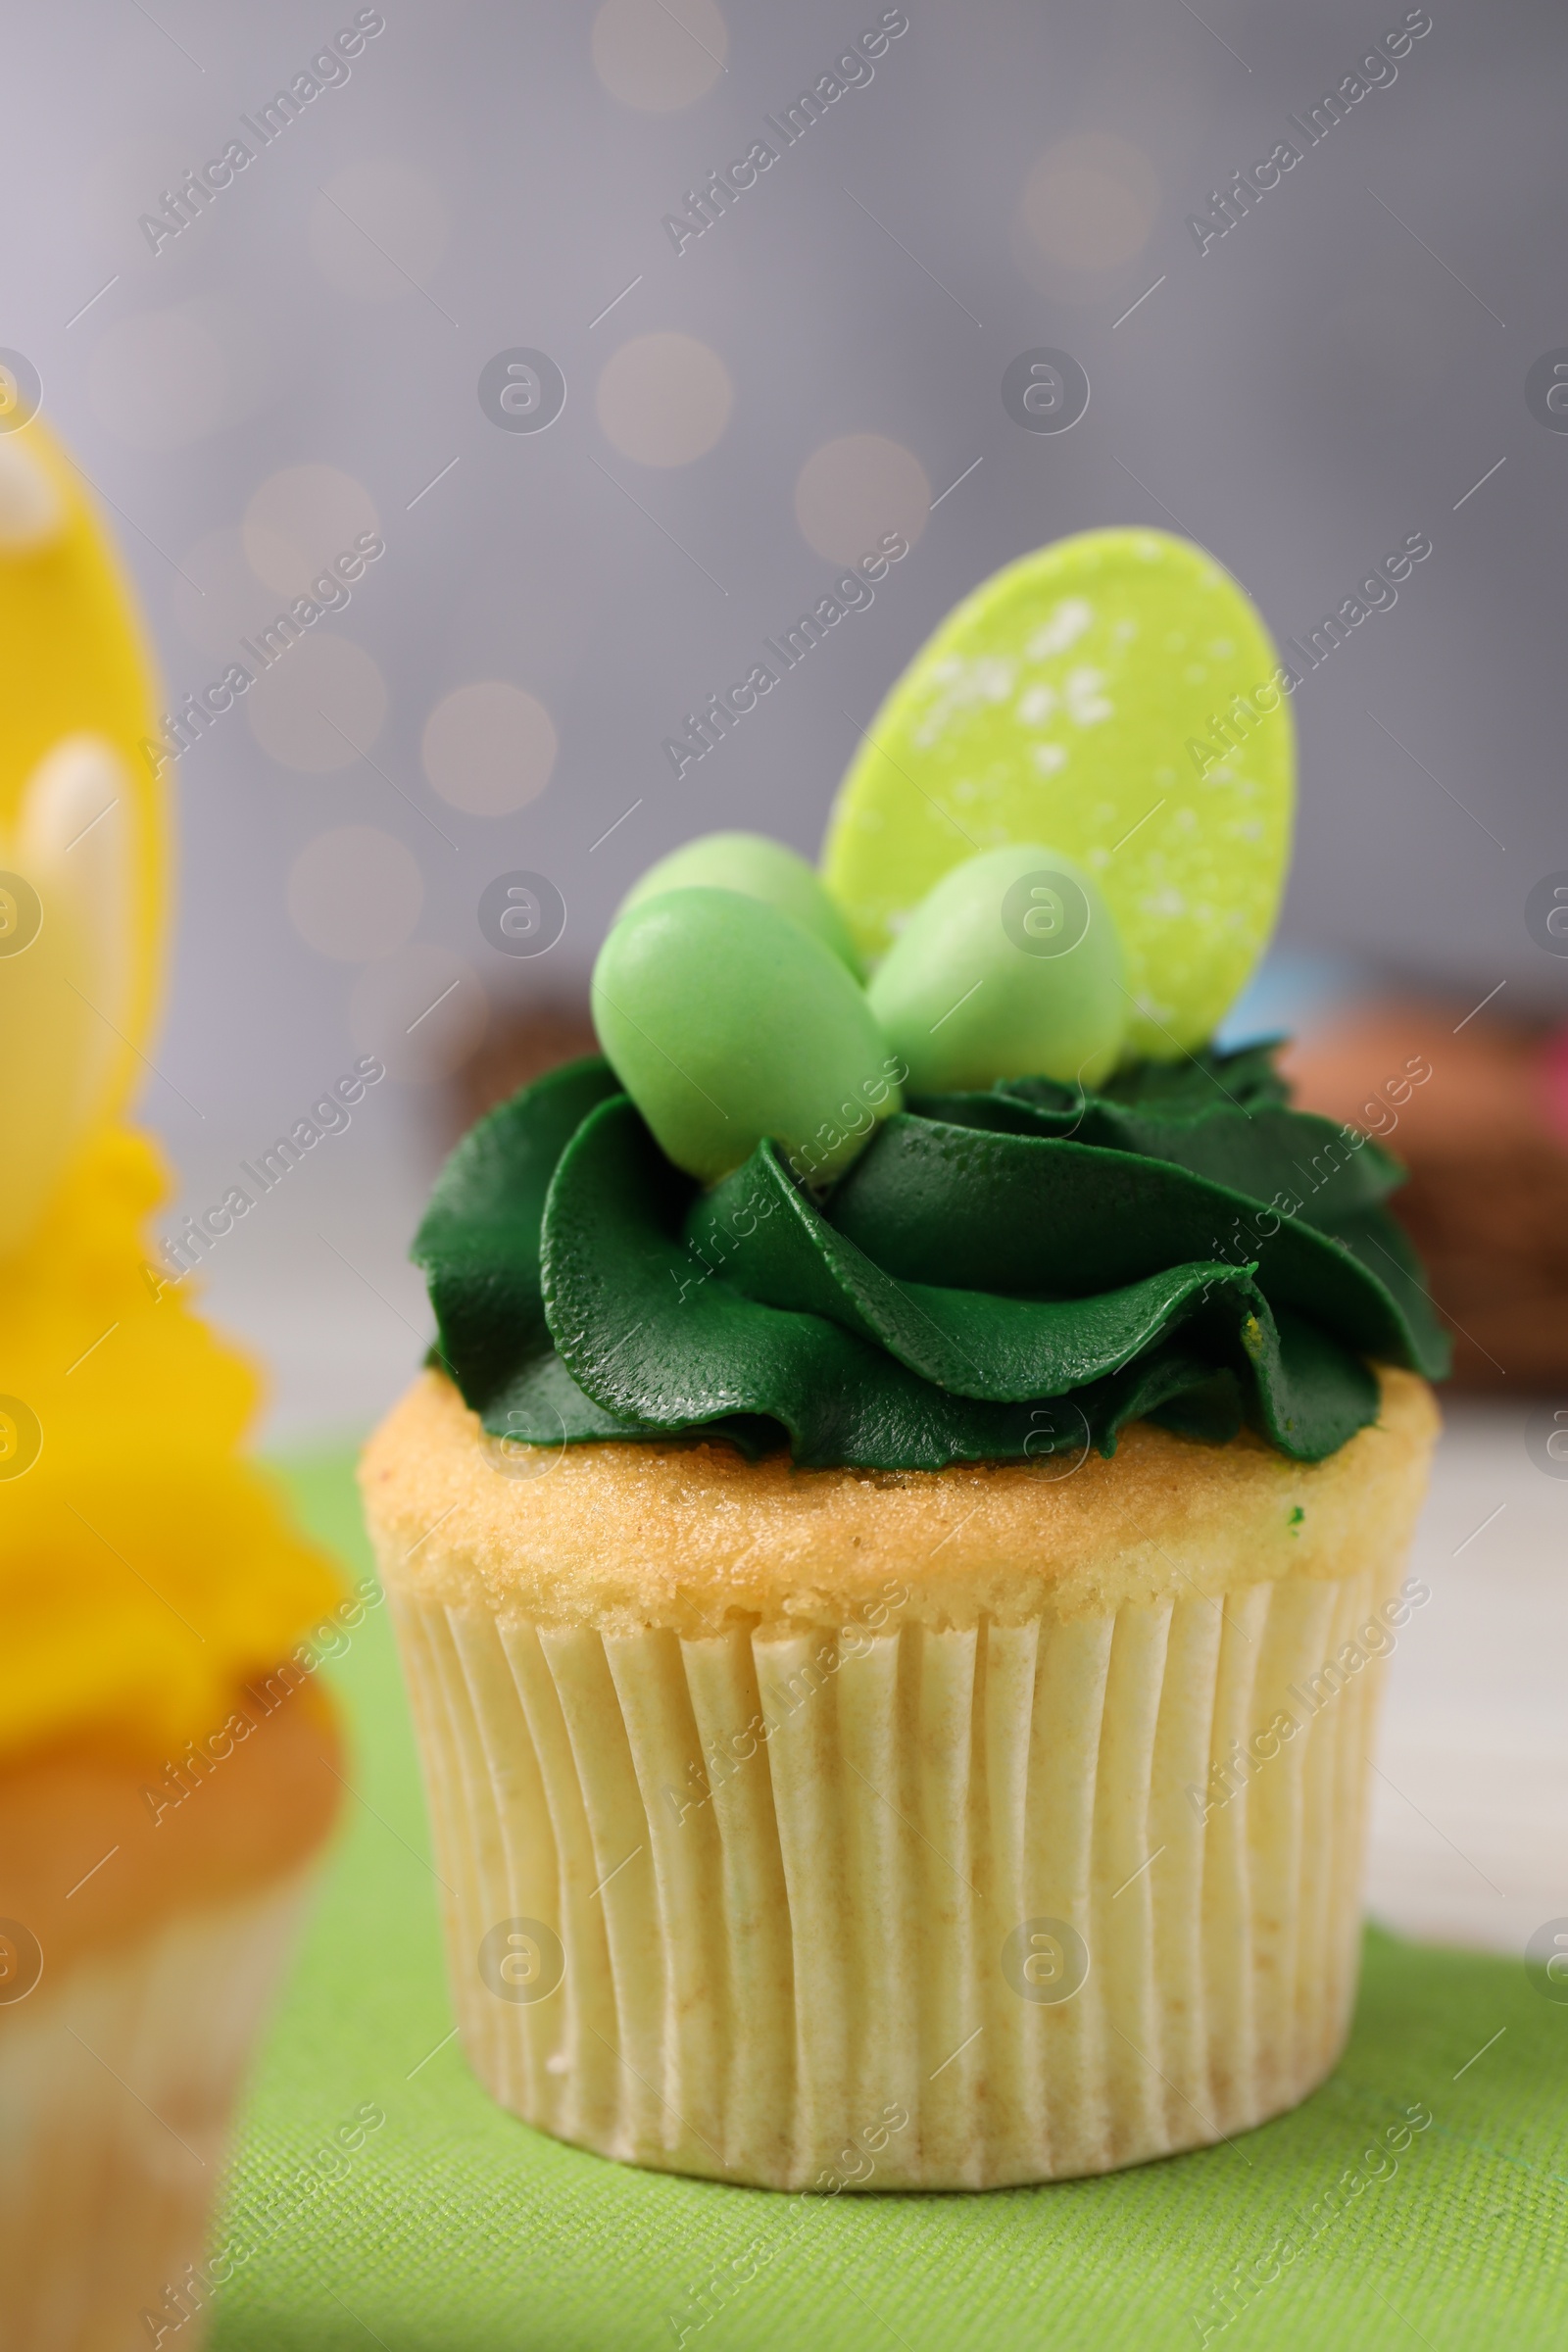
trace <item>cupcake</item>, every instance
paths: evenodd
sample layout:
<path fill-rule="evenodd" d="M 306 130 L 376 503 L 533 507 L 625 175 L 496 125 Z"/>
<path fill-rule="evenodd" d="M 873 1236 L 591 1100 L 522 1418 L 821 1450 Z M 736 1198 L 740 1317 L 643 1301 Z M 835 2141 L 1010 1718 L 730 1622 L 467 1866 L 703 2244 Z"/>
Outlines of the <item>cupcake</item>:
<path fill-rule="evenodd" d="M 1212 1036 L 1269 934 L 1289 852 L 1294 677 L 1240 590 L 1197 548 L 1147 532 L 1096 532 L 1026 558 L 961 605 L 893 691 L 840 795 L 821 881 L 775 843 L 714 835 L 662 861 L 631 892 L 595 966 L 597 1056 L 550 1074 L 478 1123 L 448 1163 L 416 1241 L 439 1329 L 430 1364 L 368 1448 L 363 1485 L 420 1736 L 462 2039 L 481 2082 L 525 2122 L 618 2160 L 780 2188 L 977 2188 L 1096 2173 L 1221 2139 L 1293 2106 L 1335 2065 L 1355 1999 L 1367 1747 L 1383 1666 L 1425 1590 L 1403 1574 L 1438 1420 L 1429 1388 L 1447 1352 L 1409 1249 L 1384 1203 L 1400 1171 L 1375 1141 L 1292 1108 L 1269 1044 L 1221 1052 Z"/>
<path fill-rule="evenodd" d="M 122 1105 L 152 1012 L 165 835 L 160 787 L 138 745 L 151 728 L 146 667 L 122 587 L 67 466 L 34 422 L 0 443 L 0 1033 L 5 1039 L 7 1140 L 0 1189 L 0 2340 L 22 2352 L 199 2338 L 212 2280 L 201 2265 L 234 2094 L 339 1794 L 334 1718 L 309 1678 L 318 1653 L 307 1635 L 345 1606 L 329 1564 L 293 1530 L 269 1486 L 239 1453 L 258 1397 L 254 1376 L 190 1312 L 187 1251 L 161 1248 L 148 1228 L 170 1186 L 151 1145 L 123 1124 Z"/>

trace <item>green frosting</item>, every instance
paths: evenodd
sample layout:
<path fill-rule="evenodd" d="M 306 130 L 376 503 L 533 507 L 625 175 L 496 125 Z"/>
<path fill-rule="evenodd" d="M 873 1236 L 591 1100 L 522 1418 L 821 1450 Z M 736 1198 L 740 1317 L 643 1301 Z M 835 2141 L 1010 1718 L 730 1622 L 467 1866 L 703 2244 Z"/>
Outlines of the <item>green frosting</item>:
<path fill-rule="evenodd" d="M 413 1250 L 426 1273 L 439 1333 L 433 1355 L 491 1433 L 532 1445 L 696 1436 L 728 1440 L 752 1459 L 786 1445 L 798 1465 L 935 1470 L 955 1461 L 1113 1451 L 1118 1430 L 1139 1417 L 1216 1445 L 1250 1425 L 1293 1459 L 1320 1460 L 1377 1416 L 1373 1359 L 1442 1376 L 1449 1354 L 1410 1246 L 1383 1203 L 1402 1171 L 1377 1144 L 1290 1106 L 1267 1047 L 1124 1070 L 1093 1096 L 1044 1078 L 1007 1081 L 987 1092 L 918 1099 L 885 1122 L 824 1203 L 799 1191 L 770 1142 L 709 1192 L 666 1160 L 606 1062 L 588 1059 L 554 1072 L 486 1116 L 461 1144 L 442 1174 Z"/>

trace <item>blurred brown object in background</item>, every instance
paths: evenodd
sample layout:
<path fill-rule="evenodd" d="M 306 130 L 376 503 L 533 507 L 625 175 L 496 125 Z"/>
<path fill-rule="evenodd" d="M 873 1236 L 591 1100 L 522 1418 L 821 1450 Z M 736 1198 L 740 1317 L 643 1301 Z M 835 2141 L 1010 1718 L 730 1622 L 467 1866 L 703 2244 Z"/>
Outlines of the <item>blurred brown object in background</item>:
<path fill-rule="evenodd" d="M 1389 1000 L 1348 1011 L 1287 1050 L 1280 1064 L 1295 1088 L 1298 1105 L 1377 1135 L 1407 1166 L 1410 1178 L 1390 1202 L 1423 1256 L 1435 1298 L 1453 1332 L 1457 1385 L 1547 1389 L 1568 1381 L 1568 1031 L 1514 1023 L 1433 1002 Z"/>
<path fill-rule="evenodd" d="M 585 996 L 494 1004 L 483 1043 L 455 1075 L 451 1099 L 452 1138 L 465 1132 L 481 1114 L 557 1065 L 599 1051 Z"/>

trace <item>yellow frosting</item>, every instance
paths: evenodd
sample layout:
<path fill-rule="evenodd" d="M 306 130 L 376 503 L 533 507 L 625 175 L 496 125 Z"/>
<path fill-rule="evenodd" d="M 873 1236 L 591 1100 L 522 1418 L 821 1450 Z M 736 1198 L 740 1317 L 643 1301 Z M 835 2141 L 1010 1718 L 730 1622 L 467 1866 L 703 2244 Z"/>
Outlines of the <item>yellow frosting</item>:
<path fill-rule="evenodd" d="M 187 1283 L 173 1284 L 144 1257 L 145 1221 L 167 1187 L 156 1150 L 140 1135 L 105 1128 L 94 1136 L 57 1191 L 29 1247 L 0 1269 L 0 1388 L 29 1405 L 41 1429 L 41 1447 L 30 1469 L 0 1484 L 0 1757 L 72 1734 L 92 1733 L 170 1754 L 223 1724 L 238 1682 L 270 1668 L 342 1597 L 329 1563 L 292 1529 L 268 1480 L 237 1453 L 258 1397 L 253 1370 L 190 1312 Z"/>
<path fill-rule="evenodd" d="M 36 421 L 0 440 L 0 1112 L 7 1147 L 0 1158 L 0 1764 L 71 1740 L 171 1758 L 223 1724 L 242 1680 L 272 1668 L 341 1598 L 329 1561 L 294 1530 L 269 1483 L 238 1451 L 258 1398 L 254 1372 L 193 1316 L 187 1285 L 153 1266 L 147 1220 L 171 1188 L 154 1147 L 119 1120 L 156 1003 L 167 858 L 164 795 L 151 758 L 153 684 L 133 608 L 74 470 Z M 42 909 L 41 926 L 18 948 L 30 892 Z"/>
<path fill-rule="evenodd" d="M 172 878 L 167 788 L 151 747 L 158 743 L 155 675 L 141 620 L 113 544 L 100 522 L 79 470 L 35 416 L 23 431 L 4 436 L 5 469 L 25 468 L 53 512 L 53 529 L 44 510 L 28 539 L 6 533 L 0 511 L 0 828 L 15 829 L 29 779 L 60 743 L 84 732 L 107 743 L 121 764 L 129 849 L 127 997 L 106 1105 L 121 1105 L 143 1072 L 132 1049 L 149 1035 L 162 979 L 164 922 Z"/>

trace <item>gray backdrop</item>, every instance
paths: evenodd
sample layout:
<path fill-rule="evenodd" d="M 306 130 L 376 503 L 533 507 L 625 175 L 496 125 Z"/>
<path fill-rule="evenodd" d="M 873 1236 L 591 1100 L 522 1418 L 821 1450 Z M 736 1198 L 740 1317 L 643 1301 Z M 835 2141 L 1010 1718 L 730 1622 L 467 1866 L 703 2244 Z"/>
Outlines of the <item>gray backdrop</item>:
<path fill-rule="evenodd" d="M 1307 630 L 1408 534 L 1429 534 L 1434 553 L 1301 688 L 1302 813 L 1281 941 L 1294 952 L 1434 981 L 1465 1000 L 1561 1009 L 1567 973 L 1525 930 L 1530 884 L 1568 862 L 1559 766 L 1563 514 L 1568 443 L 1525 378 L 1568 334 L 1562 297 L 1564 22 L 1559 12 L 1433 2 L 1429 29 L 1356 78 L 1374 41 L 1426 13 L 1342 0 L 1290 10 L 1236 0 L 1108 0 L 1067 8 L 927 0 L 789 145 L 765 127 L 891 13 L 835 0 L 609 0 L 605 8 L 388 3 L 350 59 L 310 64 L 357 11 L 290 0 L 260 12 L 196 0 L 98 0 L 18 19 L 1 108 L 10 227 L 6 340 L 38 368 L 46 412 L 119 514 L 172 696 L 201 688 L 332 558 L 371 531 L 386 551 L 176 765 L 183 871 L 170 1004 L 142 1114 L 164 1133 L 199 1206 L 363 1051 L 385 1051 L 396 1072 L 213 1257 L 212 1302 L 274 1357 L 282 1429 L 362 1422 L 403 1380 L 424 1333 L 420 1288 L 400 1257 L 436 1149 L 438 1090 L 497 1002 L 580 987 L 618 893 L 662 850 L 713 824 L 756 824 L 814 853 L 837 778 L 886 684 L 961 592 L 1028 546 L 1094 523 L 1146 521 L 1198 536 L 1249 586 L 1279 636 Z M 881 517 L 916 538 L 908 559 L 710 757 L 675 779 L 661 742 L 825 588 L 863 526 Z M 475 919 L 486 883 L 514 868 L 547 875 L 566 906 L 565 933 L 545 957 L 502 956 Z M 1070 432 L 1022 430 L 1000 395 L 1006 364 L 1038 346 L 1070 352 L 1093 393 Z M 1301 159 L 1202 251 L 1188 220 L 1285 139 Z M 686 195 L 762 137 L 783 151 L 700 235 Z M 481 406 L 481 371 L 518 349 L 544 355 L 565 381 L 564 407 L 539 431 L 548 368 Z M 164 197 L 237 138 L 255 152 L 180 224 Z M 1328 90 L 1376 79 L 1310 144 L 1308 112 Z"/>

